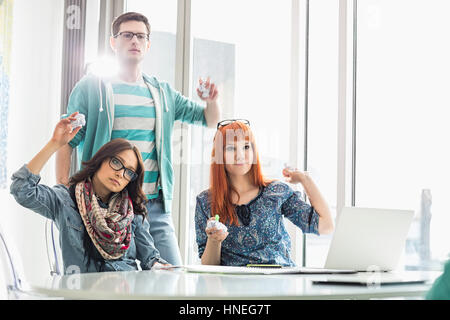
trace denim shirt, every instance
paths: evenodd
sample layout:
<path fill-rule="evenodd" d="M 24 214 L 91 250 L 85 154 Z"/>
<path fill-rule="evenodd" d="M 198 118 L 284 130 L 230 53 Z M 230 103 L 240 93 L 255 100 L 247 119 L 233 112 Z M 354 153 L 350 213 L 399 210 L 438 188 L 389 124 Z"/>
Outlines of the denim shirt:
<path fill-rule="evenodd" d="M 51 187 L 39 184 L 40 176 L 30 172 L 25 164 L 12 176 L 11 193 L 19 204 L 45 217 L 54 221 L 59 231 L 59 241 L 62 253 L 65 274 L 77 272 L 120 271 L 138 270 L 136 259 L 140 261 L 140 265 L 143 270 L 150 270 L 155 262 L 166 263 L 160 256 L 159 251 L 155 248 L 153 240 L 149 232 L 149 222 L 140 215 L 135 215 L 131 225 L 132 236 L 129 248 L 122 257 L 116 260 L 105 260 L 102 271 L 92 258 L 87 264 L 83 242 L 85 234 L 85 227 L 78 210 L 77 204 L 72 200 L 68 188 L 62 184 Z"/>
<path fill-rule="evenodd" d="M 284 266 L 296 266 L 290 256 L 291 246 L 291 241 L 284 224 L 283 217 L 287 218 L 305 233 L 312 233 L 318 235 L 318 226 L 319 216 L 313 207 L 301 200 L 301 194 L 282 182 L 274 181 L 264 188 L 255 199 L 246 204 L 251 213 L 248 225 L 243 225 L 240 219 L 237 226 L 224 223 L 228 229 L 228 236 L 221 244 L 221 265 L 229 265 L 240 266 L 248 264 L 276 264 Z M 211 213 L 208 189 L 197 196 L 195 219 L 196 237 L 200 259 L 206 247 L 207 236 L 205 231 L 208 219 L 219 212 Z"/>

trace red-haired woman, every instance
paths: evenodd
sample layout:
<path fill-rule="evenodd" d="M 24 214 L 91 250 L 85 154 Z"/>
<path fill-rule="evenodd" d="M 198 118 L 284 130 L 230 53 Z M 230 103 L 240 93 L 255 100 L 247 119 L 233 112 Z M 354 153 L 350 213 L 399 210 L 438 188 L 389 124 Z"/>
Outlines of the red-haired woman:
<path fill-rule="evenodd" d="M 290 256 L 291 242 L 283 222 L 283 216 L 289 219 L 305 233 L 324 234 L 331 233 L 334 229 L 329 207 L 312 179 L 304 172 L 286 169 L 282 172 L 289 183 L 301 183 L 310 200 L 310 205 L 301 200 L 301 193 L 293 190 L 288 184 L 278 181 L 270 181 L 264 178 L 262 172 L 254 137 L 251 131 L 247 120 L 224 120 L 218 124 L 218 129 L 215 136 L 210 174 L 210 188 L 197 195 L 195 218 L 198 251 L 202 264 L 224 265 L 271 264 L 286 266 L 296 266 Z M 220 217 L 220 221 L 227 226 L 228 232 L 215 227 L 207 228 L 208 219 L 212 221 L 217 213 Z"/>

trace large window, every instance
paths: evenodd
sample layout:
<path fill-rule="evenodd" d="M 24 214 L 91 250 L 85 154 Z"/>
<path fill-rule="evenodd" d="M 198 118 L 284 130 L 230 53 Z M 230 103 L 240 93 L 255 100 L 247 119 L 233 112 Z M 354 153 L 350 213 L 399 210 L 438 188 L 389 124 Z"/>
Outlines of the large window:
<path fill-rule="evenodd" d="M 448 231 L 450 220 L 448 205 L 448 188 L 445 183 L 450 180 L 450 152 L 444 141 L 450 136 L 447 111 L 450 100 L 449 84 L 450 64 L 450 43 L 445 40 L 449 37 L 450 23 L 449 17 L 450 3 L 445 0 L 421 1 L 415 0 L 358 1 L 357 18 L 357 63 L 356 102 L 357 108 L 355 205 L 365 207 L 409 208 L 415 210 L 416 215 L 408 239 L 404 263 L 408 266 L 420 264 L 425 267 L 436 265 L 437 261 L 444 259 L 450 251 L 450 237 Z"/>
<path fill-rule="evenodd" d="M 196 97 L 195 89 L 198 83 L 198 77 L 209 77 L 219 85 L 220 95 L 219 101 L 224 119 L 231 118 L 244 118 L 249 120 L 256 139 L 264 172 L 267 177 L 281 179 L 283 163 L 288 162 L 289 150 L 289 122 L 290 94 L 289 89 L 290 69 L 291 1 L 231 0 L 227 1 L 215 0 L 193 0 L 192 5 L 192 38 L 193 48 L 192 97 Z M 195 263 L 198 259 L 194 225 L 195 201 L 196 195 L 208 188 L 210 159 L 214 130 L 193 127 L 191 143 L 192 156 L 189 207 L 189 228 L 188 263 Z"/>
<path fill-rule="evenodd" d="M 144 60 L 143 67 L 144 72 L 156 76 L 160 80 L 169 82 L 173 86 L 175 86 L 175 66 L 177 19 L 177 0 L 148 0 L 144 1 L 140 0 L 127 0 L 127 11 L 132 11 L 144 14 L 148 19 L 151 26 L 151 33 L 150 37 L 151 45 L 149 52 Z"/>
<path fill-rule="evenodd" d="M 333 0 L 312 1 L 238 0 L 145 1 L 129 0 L 127 10 L 142 12 L 148 16 L 152 25 L 152 46 L 143 69 L 172 84 L 185 95 L 201 103 L 196 94 L 199 77 L 209 77 L 218 85 L 222 118 L 247 118 L 255 134 L 265 175 L 270 178 L 281 179 L 283 164 L 295 159 L 300 169 L 303 162 L 327 200 L 335 218 L 339 215 L 338 206 L 414 209 L 416 214 L 406 245 L 402 266 L 437 267 L 450 251 L 450 236 L 446 235 L 450 221 L 446 206 L 445 181 L 450 178 L 450 171 L 446 169 L 450 153 L 441 143 L 450 133 L 446 122 L 445 111 L 450 99 L 448 84 L 450 45 L 444 39 L 448 38 L 450 4 L 445 0 L 375 0 L 342 2 Z M 210 159 L 214 130 L 191 125 L 175 137 L 174 156 L 187 160 L 175 168 L 174 220 L 179 226 L 180 247 L 186 263 L 198 263 L 194 223 L 195 199 L 200 192 L 208 188 Z M 323 266 L 332 236 L 306 235 L 306 266 Z M 294 259 L 301 265 L 301 248 L 294 246 Z M 291 233 L 298 241 L 302 233 Z M 297 16 L 292 8 L 301 9 Z M 346 2 L 348 8 L 339 7 Z"/>

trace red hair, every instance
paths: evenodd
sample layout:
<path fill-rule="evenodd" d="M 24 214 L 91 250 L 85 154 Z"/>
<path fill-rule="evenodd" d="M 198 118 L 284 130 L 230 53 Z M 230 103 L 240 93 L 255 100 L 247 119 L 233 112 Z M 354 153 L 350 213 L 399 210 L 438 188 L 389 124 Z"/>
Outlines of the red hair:
<path fill-rule="evenodd" d="M 253 154 L 253 162 L 249 173 L 253 184 L 259 188 L 267 186 L 270 182 L 264 178 L 253 134 L 248 126 L 241 122 L 237 121 L 225 126 L 219 127 L 215 135 L 213 145 L 212 158 L 210 170 L 210 184 L 209 193 L 211 208 L 211 216 L 219 215 L 222 222 L 227 222 L 230 224 L 238 225 L 238 219 L 232 201 L 232 193 L 235 192 L 239 196 L 230 181 L 227 173 L 225 167 L 224 155 L 225 141 L 229 141 L 230 137 L 235 141 L 239 138 L 244 138 L 251 143 Z"/>

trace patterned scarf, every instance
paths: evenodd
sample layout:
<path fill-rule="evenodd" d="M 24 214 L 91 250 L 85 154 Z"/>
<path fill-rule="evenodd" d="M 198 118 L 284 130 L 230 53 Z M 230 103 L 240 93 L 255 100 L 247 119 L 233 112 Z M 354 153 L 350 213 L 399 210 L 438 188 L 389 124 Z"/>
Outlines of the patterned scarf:
<path fill-rule="evenodd" d="M 131 239 L 131 223 L 134 217 L 132 202 L 128 195 L 128 191 L 125 189 L 120 193 L 115 194 L 109 201 L 108 209 L 101 208 L 93 191 L 91 180 L 88 180 L 77 183 L 75 190 L 75 195 L 79 211 L 87 231 L 94 245 L 105 260 L 112 260 L 120 258 L 126 251 L 129 247 Z"/>

